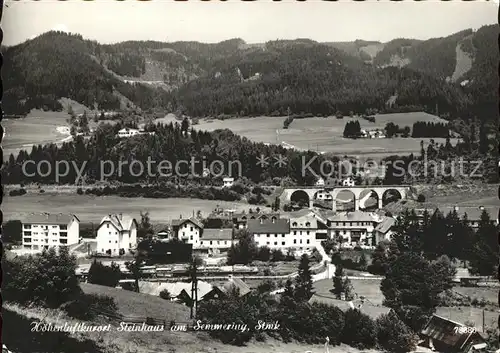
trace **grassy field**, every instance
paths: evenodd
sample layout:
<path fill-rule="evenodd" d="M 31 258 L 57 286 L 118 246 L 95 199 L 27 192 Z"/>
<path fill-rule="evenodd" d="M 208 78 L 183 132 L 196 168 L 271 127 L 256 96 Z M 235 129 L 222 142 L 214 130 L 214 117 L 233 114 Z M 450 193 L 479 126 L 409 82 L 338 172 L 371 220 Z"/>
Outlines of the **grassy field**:
<path fill-rule="evenodd" d="M 346 122 L 359 119 L 362 129 L 383 129 L 388 122 L 393 122 L 401 127 L 407 126 L 411 127 L 415 121 L 436 122 L 444 122 L 444 120 L 431 114 L 416 112 L 418 113 L 403 113 L 376 115 L 376 123 L 371 123 L 366 120 L 347 117 L 342 119 L 318 117 L 294 120 L 288 129 L 283 129 L 283 123 L 286 117 L 262 117 L 220 120 L 214 120 L 202 119 L 195 127 L 203 130 L 212 131 L 218 129 L 229 129 L 238 134 L 258 142 L 271 143 L 285 142 L 302 149 L 309 149 L 334 153 L 340 155 L 355 155 L 359 154 L 374 157 L 379 157 L 393 154 L 410 153 L 416 153 L 420 151 L 420 140 L 427 142 L 429 139 L 396 138 L 392 139 L 346 139 L 342 137 L 343 132 Z M 172 114 L 156 121 L 166 123 L 176 121 Z M 444 143 L 444 139 L 433 139 L 438 143 Z"/>
<path fill-rule="evenodd" d="M 185 322 L 189 320 L 190 309 L 183 305 L 167 301 L 159 297 L 147 294 L 137 293 L 121 289 L 85 283 L 81 283 L 80 285 L 84 293 L 110 296 L 114 299 L 118 309 L 118 313 L 127 316 L 154 317 L 158 318 L 165 317 L 167 321 L 173 320 L 179 322 Z"/>
<path fill-rule="evenodd" d="M 482 331 L 483 308 L 467 307 L 437 307 L 436 314 L 461 323 L 470 323 Z M 383 295 L 380 289 L 380 280 L 351 280 L 356 294 L 359 296 L 363 296 L 375 305 L 382 305 L 383 299 Z M 468 295 L 472 298 L 483 298 L 495 302 L 498 300 L 498 289 L 492 288 L 465 288 L 457 286 L 454 290 L 464 295 Z M 330 291 L 333 287 L 333 280 L 323 280 L 314 283 L 314 290 L 320 295 L 332 296 Z M 497 328 L 498 312 L 490 310 L 484 310 L 484 319 L 486 328 Z"/>
<path fill-rule="evenodd" d="M 372 123 L 367 120 L 347 117 L 342 119 L 318 117 L 294 120 L 288 129 L 283 129 L 283 122 L 286 117 L 261 117 L 221 120 L 202 119 L 196 127 L 203 130 L 212 131 L 218 129 L 229 129 L 236 133 L 258 142 L 273 143 L 285 142 L 301 149 L 308 149 L 334 153 L 338 155 L 368 155 L 373 158 L 396 154 L 419 153 L 421 139 L 404 138 L 384 139 L 344 139 L 342 135 L 346 122 L 353 120 L 359 120 L 363 129 L 383 129 L 388 122 L 393 122 L 401 126 L 412 126 L 415 121 L 444 122 L 439 117 L 421 112 L 415 113 L 401 113 L 376 115 L 376 122 Z M 66 120 L 69 116 L 65 108 L 71 103 L 76 114 L 84 113 L 85 107 L 69 100 L 61 100 L 65 109 L 61 112 L 44 112 L 40 110 L 33 110 L 26 118 L 4 121 L 7 133 L 3 146 L 5 154 L 15 153 L 22 149 L 31 149 L 32 144 L 42 144 L 61 141 L 66 136 L 57 132 L 56 127 L 67 125 Z M 164 118 L 155 121 L 165 123 L 176 121 L 173 115 L 169 114 Z M 442 143 L 445 139 L 433 139 L 438 143 Z M 423 139 L 426 143 L 430 139 Z"/>
<path fill-rule="evenodd" d="M 34 144 L 58 143 L 69 136 L 58 132 L 57 127 L 68 126 L 67 120 L 70 116 L 67 111 L 68 105 L 71 105 L 75 114 L 82 114 L 84 111 L 91 112 L 88 108 L 72 100 L 66 98 L 62 98 L 58 101 L 63 105 L 63 111 L 60 112 L 46 111 L 35 109 L 30 112 L 25 118 L 19 119 L 3 119 L 2 124 L 6 132 L 5 138 L 2 142 L 4 156 L 8 156 L 12 153 L 16 154 L 23 149 L 30 151 Z M 90 127 L 95 125 L 91 119 Z M 92 119 L 93 113 L 88 117 Z"/>
<path fill-rule="evenodd" d="M 124 198 L 116 196 L 103 196 L 68 194 L 55 194 L 45 193 L 43 194 L 29 194 L 13 197 L 7 196 L 3 198 L 2 209 L 5 221 L 19 219 L 28 213 L 48 211 L 52 213 L 72 213 L 78 216 L 81 222 L 98 222 L 106 215 L 112 213 L 124 213 L 140 218 L 140 212 L 148 212 L 152 221 L 165 223 L 180 216 L 189 217 L 199 209 L 205 217 L 218 205 L 225 209 L 233 209 L 237 212 L 244 209 L 248 210 L 250 205 L 234 202 L 182 198 L 162 199 L 138 198 Z"/>

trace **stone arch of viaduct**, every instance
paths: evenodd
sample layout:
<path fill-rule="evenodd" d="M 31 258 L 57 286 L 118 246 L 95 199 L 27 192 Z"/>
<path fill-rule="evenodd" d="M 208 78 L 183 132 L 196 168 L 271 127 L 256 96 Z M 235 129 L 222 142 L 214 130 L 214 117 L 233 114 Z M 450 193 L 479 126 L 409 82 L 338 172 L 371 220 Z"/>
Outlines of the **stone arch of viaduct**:
<path fill-rule="evenodd" d="M 282 198 L 284 197 L 287 201 L 291 201 L 292 196 L 297 192 L 303 192 L 308 195 L 309 207 L 313 206 L 314 199 L 318 192 L 323 192 L 332 196 L 332 210 L 336 212 L 336 202 L 339 193 L 343 191 L 350 191 L 354 196 L 354 209 L 359 211 L 361 195 L 363 191 L 372 191 L 377 195 L 378 201 L 378 208 L 382 208 L 383 197 L 386 192 L 391 191 L 397 191 L 400 195 L 402 199 L 407 199 L 410 193 L 410 186 L 389 186 L 386 185 L 382 186 L 359 186 L 347 187 L 343 186 L 334 188 L 314 187 L 295 187 L 287 188 L 283 191 Z"/>

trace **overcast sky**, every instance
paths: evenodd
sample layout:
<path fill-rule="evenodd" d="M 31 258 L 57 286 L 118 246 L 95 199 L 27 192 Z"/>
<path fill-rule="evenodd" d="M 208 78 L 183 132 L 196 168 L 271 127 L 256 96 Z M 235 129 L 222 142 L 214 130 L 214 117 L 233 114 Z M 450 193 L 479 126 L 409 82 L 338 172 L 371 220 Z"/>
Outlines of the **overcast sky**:
<path fill-rule="evenodd" d="M 310 38 L 319 41 L 351 41 L 357 39 L 388 41 L 395 38 L 410 38 L 425 39 L 444 36 L 469 28 L 476 29 L 484 25 L 498 23 L 498 4 L 494 1 L 479 0 L 470 2 L 428 0 L 424 2 L 407 1 L 390 3 L 386 0 L 363 2 L 344 0 L 337 2 L 324 2 L 317 0 L 302 2 L 286 0 L 279 3 L 266 0 L 245 3 L 238 0 L 202 2 L 198 1 L 174 2 L 170 0 L 154 0 L 149 2 L 102 0 L 88 1 L 74 0 L 63 2 L 52 0 L 31 1 L 27 0 L 16 2 L 6 0 L 8 7 L 3 9 L 2 28 L 4 32 L 3 45 L 14 45 L 52 29 L 57 29 L 82 34 L 84 38 L 97 40 L 102 43 L 113 43 L 128 40 L 188 41 L 215 42 L 238 37 L 249 43 L 255 43 L 278 39 Z"/>

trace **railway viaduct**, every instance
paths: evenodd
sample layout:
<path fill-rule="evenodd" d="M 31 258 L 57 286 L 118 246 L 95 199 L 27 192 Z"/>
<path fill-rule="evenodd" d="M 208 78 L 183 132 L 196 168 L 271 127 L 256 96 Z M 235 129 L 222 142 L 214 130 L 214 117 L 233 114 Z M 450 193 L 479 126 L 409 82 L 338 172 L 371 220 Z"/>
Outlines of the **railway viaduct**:
<path fill-rule="evenodd" d="M 294 187 L 288 187 L 284 188 L 281 198 L 291 202 L 293 195 L 298 195 L 307 196 L 309 203 L 309 207 L 312 208 L 315 200 L 324 199 L 333 202 L 332 210 L 336 212 L 336 202 L 338 198 L 338 194 L 343 191 L 350 191 L 353 195 L 354 207 L 355 211 L 360 209 L 360 203 L 361 195 L 364 191 L 368 191 L 377 195 L 379 209 L 383 207 L 383 199 L 387 192 L 394 192 L 399 193 L 401 199 L 407 199 L 411 193 L 411 186 L 407 185 L 374 185 L 372 186 L 340 186 L 332 187 L 316 186 Z M 321 194 L 321 198 L 317 196 Z M 326 194 L 327 198 L 323 198 Z"/>

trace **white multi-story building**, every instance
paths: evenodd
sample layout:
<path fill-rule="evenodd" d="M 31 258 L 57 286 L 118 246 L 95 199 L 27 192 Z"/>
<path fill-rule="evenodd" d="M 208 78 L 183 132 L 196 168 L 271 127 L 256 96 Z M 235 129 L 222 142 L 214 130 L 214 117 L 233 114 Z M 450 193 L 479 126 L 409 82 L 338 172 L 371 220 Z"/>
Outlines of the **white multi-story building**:
<path fill-rule="evenodd" d="M 230 177 L 227 177 L 223 178 L 223 187 L 228 188 L 233 186 L 234 182 L 234 178 Z"/>
<path fill-rule="evenodd" d="M 320 214 L 312 210 L 306 209 L 287 214 L 290 220 L 290 247 L 296 250 L 312 250 L 322 241 L 328 238 L 328 231 L 327 220 L 323 218 Z"/>
<path fill-rule="evenodd" d="M 360 211 L 354 211 L 352 212 L 339 212 L 332 216 L 328 217 L 328 223 L 330 231 L 330 237 L 336 239 L 345 246 L 367 245 L 372 246 L 376 245 L 374 230 L 383 219 L 378 214 Z"/>
<path fill-rule="evenodd" d="M 181 219 L 176 219 L 172 221 L 172 226 L 174 234 L 177 239 L 189 244 L 193 244 L 193 248 L 197 248 L 201 246 L 201 237 L 203 230 L 203 224 L 197 218 L 191 217 L 193 218 Z"/>
<path fill-rule="evenodd" d="M 27 216 L 22 222 L 22 229 L 23 235 L 22 240 L 23 248 L 30 250 L 42 250 L 51 247 L 67 246 L 79 243 L 79 220 L 75 215 L 58 213 L 60 214 L 40 213 L 39 215 L 34 213 Z"/>
<path fill-rule="evenodd" d="M 96 252 L 115 256 L 122 255 L 137 247 L 137 231 L 138 225 L 136 220 L 132 216 L 124 215 L 120 214 L 106 215 L 101 221 L 99 227 L 97 228 L 96 245 Z"/>
<path fill-rule="evenodd" d="M 290 238 L 290 223 L 288 219 L 276 219 L 278 218 L 264 219 L 252 219 L 248 221 L 248 229 L 254 240 L 259 247 L 265 246 L 274 249 L 288 249 L 293 243 Z"/>
<path fill-rule="evenodd" d="M 139 135 L 140 133 L 141 132 L 137 129 L 131 128 L 124 128 L 118 131 L 118 137 L 123 138 L 131 137 L 132 136 Z"/>
<path fill-rule="evenodd" d="M 213 229 L 204 228 L 202 234 L 200 241 L 200 248 L 205 249 L 213 250 L 217 249 L 218 250 L 229 249 L 231 246 L 236 244 L 239 241 L 233 237 L 233 228 Z"/>

